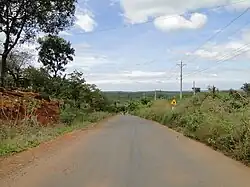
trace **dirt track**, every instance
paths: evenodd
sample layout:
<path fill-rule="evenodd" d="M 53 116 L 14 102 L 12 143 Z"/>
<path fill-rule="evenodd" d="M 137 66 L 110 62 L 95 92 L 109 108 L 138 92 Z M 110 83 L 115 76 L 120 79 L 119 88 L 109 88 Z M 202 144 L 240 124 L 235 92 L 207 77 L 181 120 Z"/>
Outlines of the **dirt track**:
<path fill-rule="evenodd" d="M 45 144 L 38 148 L 8 159 L 0 161 L 0 178 L 0 187 L 8 187 L 84 187 L 180 187 L 250 187 L 250 169 L 201 144 L 180 135 L 158 124 L 135 117 L 131 116 L 117 116 L 108 120 L 98 129 L 87 131 L 79 131 L 73 134 L 66 136 L 48 144 Z M 8 164 L 21 170 L 9 175 L 4 174 L 7 169 Z M 26 167 L 17 167 L 19 163 L 13 163 L 14 161 L 23 163 Z"/>

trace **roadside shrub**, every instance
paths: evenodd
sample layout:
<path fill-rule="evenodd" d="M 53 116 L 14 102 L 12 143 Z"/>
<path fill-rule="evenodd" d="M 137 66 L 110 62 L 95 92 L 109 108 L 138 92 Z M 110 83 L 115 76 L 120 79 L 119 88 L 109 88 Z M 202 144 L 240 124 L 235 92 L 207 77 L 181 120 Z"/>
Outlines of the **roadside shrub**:
<path fill-rule="evenodd" d="M 217 92 L 216 94 L 204 93 L 200 93 L 195 96 L 183 99 L 180 103 L 179 101 L 173 111 L 172 111 L 168 100 L 159 100 L 153 103 L 151 107 L 147 108 L 142 108 L 134 113 L 134 114 L 144 118 L 156 121 L 162 124 L 181 132 L 187 136 L 200 141 L 218 150 L 231 157 L 246 163 L 250 163 L 250 98 L 248 98 L 243 94 L 237 92 L 225 93 L 221 93 Z"/>
<path fill-rule="evenodd" d="M 70 105 L 65 105 L 63 109 L 61 109 L 60 114 L 60 121 L 63 123 L 68 125 L 74 123 L 72 122 L 76 119 L 78 112 L 79 111 L 75 108 L 70 107 Z"/>

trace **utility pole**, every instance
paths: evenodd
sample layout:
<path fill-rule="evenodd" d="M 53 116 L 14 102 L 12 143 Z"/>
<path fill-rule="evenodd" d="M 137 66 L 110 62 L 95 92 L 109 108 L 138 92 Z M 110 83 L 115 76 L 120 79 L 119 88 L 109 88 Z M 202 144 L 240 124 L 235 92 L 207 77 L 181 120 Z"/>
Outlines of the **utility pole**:
<path fill-rule="evenodd" d="M 154 100 L 158 99 L 157 98 L 157 94 L 155 89 Z"/>
<path fill-rule="evenodd" d="M 176 65 L 180 66 L 180 99 L 182 99 L 182 93 L 183 79 L 183 67 L 187 64 L 183 64 L 182 60 L 181 63 L 180 63 Z"/>
<path fill-rule="evenodd" d="M 195 85 L 195 81 L 193 81 L 193 94 L 195 95 L 196 94 Z"/>

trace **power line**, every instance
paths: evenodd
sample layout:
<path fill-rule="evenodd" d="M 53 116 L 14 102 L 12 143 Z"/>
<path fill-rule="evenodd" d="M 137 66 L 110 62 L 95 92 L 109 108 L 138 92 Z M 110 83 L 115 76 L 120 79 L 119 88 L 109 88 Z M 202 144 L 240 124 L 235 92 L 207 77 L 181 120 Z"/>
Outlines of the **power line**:
<path fill-rule="evenodd" d="M 230 26 L 237 20 L 249 11 L 250 8 L 249 7 L 244 10 L 246 11 L 244 11 L 239 15 L 232 20 L 228 23 L 221 29 L 213 35 L 210 37 L 202 44 L 193 50 L 194 52 L 198 50 L 207 43 L 213 39 L 218 35 L 224 31 Z M 198 58 L 196 57 L 192 59 L 192 62 Z"/>
<path fill-rule="evenodd" d="M 245 22 L 243 26 L 241 26 L 232 33 L 228 36 L 230 36 L 234 35 L 240 31 L 242 30 L 240 29 L 242 29 L 250 24 L 250 20 L 246 21 L 248 22 Z"/>
<path fill-rule="evenodd" d="M 177 73 L 177 69 L 176 71 L 174 71 L 168 76 L 166 80 L 170 80 L 175 72 L 176 73 Z M 170 68 L 169 72 L 170 70 L 170 72 L 176 68 L 176 66 L 172 66 L 174 67 Z"/>
<path fill-rule="evenodd" d="M 202 72 L 206 71 L 207 70 L 217 66 L 224 62 L 229 61 L 227 60 L 231 60 L 238 56 L 243 54 L 250 50 L 250 48 L 247 47 L 250 47 L 250 43 L 247 44 L 241 47 L 234 51 L 234 53 L 238 53 L 232 56 L 227 55 L 227 56 L 226 55 L 222 56 L 222 58 L 227 57 L 229 57 L 229 58 L 224 59 L 216 61 L 216 65 L 197 71 L 187 74 L 186 77 L 192 75 Z M 240 53 L 237 52 L 242 52 Z"/>
<path fill-rule="evenodd" d="M 246 13 L 249 9 L 248 7 L 245 11 L 244 11 L 238 16 L 232 20 L 226 25 L 223 28 L 223 29 L 213 35 L 205 41 L 205 43 L 200 46 L 196 49 L 194 50 L 198 50 L 201 47 L 206 43 L 214 38 L 222 32 L 238 19 Z M 116 30 L 122 28 L 130 28 L 127 26 L 123 26 L 125 27 L 118 27 L 106 29 L 93 31 L 94 32 L 76 33 L 74 34 L 90 34 L 99 32 L 103 32 L 107 31 Z M 238 4 L 244 2 L 246 2 L 246 0 L 241 0 L 243 1 L 240 1 L 233 3 L 228 4 L 215 7 L 209 9 L 213 9 L 220 8 L 230 6 L 234 4 Z M 149 20 L 146 22 L 142 23 L 134 25 L 134 26 L 150 23 L 154 21 L 155 20 Z M 160 16 L 153 18 L 156 19 L 156 18 L 163 19 L 168 19 L 172 17 L 175 17 L 173 16 L 169 16 L 164 18 L 160 18 L 162 17 Z M 191 13 L 195 13 L 193 12 L 188 12 Z M 174 68 L 173 66 L 172 70 Z M 207 10 L 209 10 L 208 8 Z"/>
<path fill-rule="evenodd" d="M 211 67 L 210 67 L 197 71 L 187 74 L 184 76 L 182 76 L 182 78 L 189 77 L 187 76 L 193 75 L 198 73 L 203 72 L 207 70 L 217 66 L 224 62 L 228 61 L 229 60 L 233 59 L 238 56 L 241 55 L 250 50 L 250 48 L 247 47 L 250 47 L 250 43 L 248 44 L 247 44 L 238 48 L 232 52 L 236 55 L 233 56 L 229 55 L 231 56 L 227 55 L 223 55 L 219 58 L 227 58 L 225 59 L 217 60 L 216 62 L 217 64 Z M 168 79 L 165 80 L 169 80 L 173 77 L 169 77 Z M 245 50 L 246 49 L 248 50 Z M 239 53 L 240 52 L 242 53 Z M 236 53 L 238 54 L 235 54 Z"/>
<path fill-rule="evenodd" d="M 239 15 L 226 24 L 221 30 L 220 28 L 220 31 L 216 33 L 211 36 L 206 40 L 199 46 L 194 50 L 192 51 L 196 51 L 198 50 L 208 42 L 215 38 L 217 36 L 224 31 L 230 26 L 237 20 L 240 18 L 249 11 L 250 8 L 249 7 L 247 8 Z M 242 30 L 242 27 L 240 27 L 240 28 L 236 30 L 237 31 L 232 34 L 232 35 L 237 33 L 241 28 Z M 194 57 L 193 60 L 194 61 L 198 58 L 196 57 Z M 170 76 L 168 80 L 172 78 Z M 248 25 L 250 22 L 250 21 L 247 23 Z M 245 24 L 243 27 L 246 26 Z M 173 66 L 172 70 L 174 68 Z"/>
<path fill-rule="evenodd" d="M 198 50 L 208 42 L 215 38 L 217 36 L 224 31 L 230 26 L 237 20 L 247 13 L 248 12 L 250 8 L 249 7 L 247 8 L 239 15 L 233 19 L 229 22 L 217 32 L 211 36 L 206 40 L 199 46 L 193 50 L 193 52 Z M 250 21 L 247 22 L 247 23 L 238 29 L 232 34 L 230 35 L 234 35 L 235 34 L 241 29 L 250 23 Z M 171 71 L 176 67 L 174 66 L 169 70 Z M 171 79 L 171 74 L 167 79 L 167 80 Z M 196 57 L 194 57 L 193 60 L 194 61 L 198 58 Z M 150 60 L 150 63 L 154 61 L 156 60 L 152 60 L 151 62 Z"/>
<path fill-rule="evenodd" d="M 229 35 L 227 36 L 232 36 L 239 32 L 240 31 L 242 31 L 240 30 L 250 24 L 250 20 L 246 21 L 248 22 L 244 22 L 246 23 L 242 26 L 241 26 Z M 241 15 L 240 13 L 240 17 L 238 15 L 238 19 L 245 14 L 249 9 L 248 7 Z M 192 61 L 192 63 L 198 59 L 198 57 L 194 57 Z M 205 41 L 204 45 L 206 43 Z M 234 20 L 236 21 L 235 18 Z M 224 29 L 225 31 L 225 26 Z M 200 48 L 196 49 L 197 50 Z"/>
<path fill-rule="evenodd" d="M 92 34 L 102 32 L 110 31 L 120 29 L 130 28 L 132 26 L 123 25 L 125 26 L 120 27 L 116 27 L 104 29 L 96 30 L 97 31 L 88 32 L 74 33 L 74 35 L 79 35 Z M 152 19 L 142 23 L 134 24 L 133 27 L 136 26 L 142 25 L 146 24 L 151 23 L 156 19 L 158 18 L 159 19 L 169 19 L 175 17 L 175 15 L 171 15 L 167 17 L 157 16 Z M 216 6 L 211 8 L 205 9 L 208 10 L 212 10 L 225 7 L 237 4 L 243 3 L 249 0 L 241 0 L 243 1 L 233 2 L 235 3 L 230 3 L 223 5 Z M 183 15 L 187 13 L 191 14 L 196 12 L 194 11 L 190 11 L 188 12 L 183 12 L 179 15 Z M 206 12 L 204 11 L 199 11 L 202 12 Z"/>
<path fill-rule="evenodd" d="M 244 15 L 249 9 L 248 7 L 245 11 L 244 11 L 238 16 L 232 20 L 221 29 L 219 29 L 221 30 L 210 37 L 201 45 L 194 50 L 195 51 L 202 47 L 204 45 L 208 42 L 214 38 L 235 22 L 235 21 Z M 234 4 L 238 4 L 246 1 L 247 0 L 244 0 L 240 1 L 233 3 L 228 4 L 215 7 L 209 9 L 211 9 L 221 8 L 224 7 L 229 6 Z M 109 29 L 106 29 L 94 31 L 95 32 L 101 32 L 106 31 L 120 29 L 118 28 L 113 28 Z M 140 65 L 144 64 L 142 65 L 150 64 L 156 60 L 150 60 L 152 61 L 145 62 L 141 64 L 141 63 L 136 64 L 136 65 Z M 155 21 L 153 20 L 149 20 L 149 21 L 139 24 L 136 25 L 146 24 Z M 168 19 L 170 18 L 175 16 L 169 16 L 165 18 L 160 18 L 160 16 L 156 17 L 155 20 L 156 18 L 163 19 Z M 170 69 L 171 72 L 175 67 L 175 66 Z M 88 33 L 75 33 L 78 34 L 86 34 Z M 171 75 L 170 75 L 168 79 L 171 78 Z M 90 34 L 94 32 L 92 32 L 88 34 Z M 189 12 L 192 13 L 194 12 Z"/>

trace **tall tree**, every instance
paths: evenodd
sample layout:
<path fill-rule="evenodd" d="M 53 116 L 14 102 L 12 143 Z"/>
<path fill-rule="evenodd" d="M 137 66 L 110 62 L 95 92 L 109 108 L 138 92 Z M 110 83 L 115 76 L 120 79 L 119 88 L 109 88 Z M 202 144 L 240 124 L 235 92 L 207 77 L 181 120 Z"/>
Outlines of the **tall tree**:
<path fill-rule="evenodd" d="M 23 43 L 32 39 L 40 32 L 56 34 L 68 27 L 72 25 L 74 20 L 75 6 L 76 0 L 1 0 L 0 5 L 0 33 L 4 33 L 5 37 L 3 44 L 2 55 L 1 53 L 2 60 L 0 68 L 1 78 L 1 85 L 4 86 L 4 81 L 6 69 L 6 64 L 8 55 L 18 42 Z"/>
<path fill-rule="evenodd" d="M 65 67 L 69 62 L 73 61 L 73 58 L 75 51 L 71 46 L 71 43 L 58 36 L 51 35 L 40 38 L 39 37 L 38 43 L 40 44 L 39 53 L 39 62 L 41 62 L 52 74 L 53 72 L 53 77 L 57 77 L 60 72 L 64 72 L 65 71 Z"/>
<path fill-rule="evenodd" d="M 6 69 L 9 75 L 11 75 L 14 81 L 15 85 L 15 86 L 19 87 L 20 85 L 21 79 L 23 78 L 23 74 L 24 68 L 28 66 L 30 61 L 31 61 L 33 56 L 29 52 L 25 52 L 16 50 L 15 51 L 11 51 L 7 59 L 7 65 Z"/>

